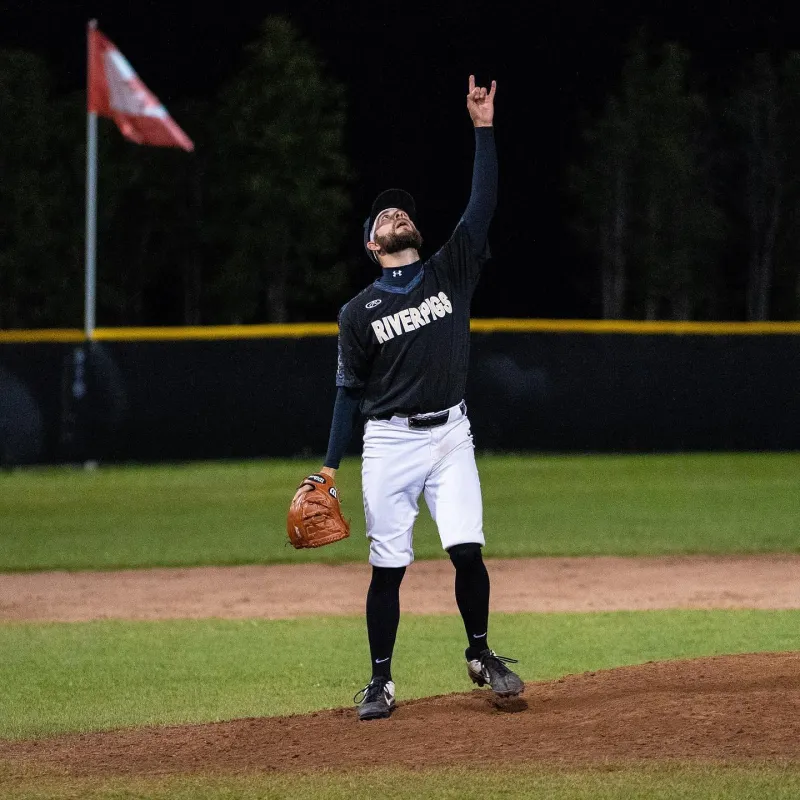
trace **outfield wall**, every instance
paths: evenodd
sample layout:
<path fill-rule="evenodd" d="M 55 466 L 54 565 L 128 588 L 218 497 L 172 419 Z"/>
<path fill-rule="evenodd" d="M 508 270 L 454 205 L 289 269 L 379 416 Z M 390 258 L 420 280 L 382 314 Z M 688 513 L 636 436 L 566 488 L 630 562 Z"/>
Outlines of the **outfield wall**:
<path fill-rule="evenodd" d="M 325 450 L 335 389 L 336 327 L 323 324 L 299 325 L 153 329 L 99 329 L 89 344 L 78 330 L 0 332 L 0 464 L 102 461 L 143 461 L 321 455 Z M 467 399 L 479 451 L 633 452 L 692 450 L 800 450 L 800 323 L 656 323 L 525 320 L 474 320 Z M 355 435 L 350 452 L 359 453 L 359 437 Z"/>

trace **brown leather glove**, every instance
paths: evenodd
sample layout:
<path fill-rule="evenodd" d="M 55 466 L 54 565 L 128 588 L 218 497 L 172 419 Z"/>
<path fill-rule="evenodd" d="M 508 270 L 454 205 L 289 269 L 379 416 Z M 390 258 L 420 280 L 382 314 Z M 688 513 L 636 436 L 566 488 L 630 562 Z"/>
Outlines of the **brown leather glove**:
<path fill-rule="evenodd" d="M 309 490 L 295 496 L 290 505 L 287 520 L 287 534 L 292 545 L 297 549 L 319 547 L 336 542 L 349 536 L 349 524 L 342 516 L 337 490 L 333 478 L 319 473 L 308 476 L 298 487 L 310 486 Z"/>

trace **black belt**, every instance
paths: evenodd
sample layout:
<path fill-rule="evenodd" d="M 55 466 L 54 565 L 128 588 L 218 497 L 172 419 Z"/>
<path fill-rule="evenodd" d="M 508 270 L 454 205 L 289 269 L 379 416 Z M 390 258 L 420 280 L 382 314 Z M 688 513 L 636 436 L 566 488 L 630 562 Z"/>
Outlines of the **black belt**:
<path fill-rule="evenodd" d="M 449 409 L 443 411 L 424 415 L 413 415 L 397 412 L 385 412 L 381 414 L 370 416 L 369 420 L 388 420 L 395 416 L 407 418 L 409 427 L 414 428 L 430 428 L 440 426 L 447 423 L 449 419 Z M 466 415 L 466 405 L 463 400 L 459 405 L 462 414 Z"/>

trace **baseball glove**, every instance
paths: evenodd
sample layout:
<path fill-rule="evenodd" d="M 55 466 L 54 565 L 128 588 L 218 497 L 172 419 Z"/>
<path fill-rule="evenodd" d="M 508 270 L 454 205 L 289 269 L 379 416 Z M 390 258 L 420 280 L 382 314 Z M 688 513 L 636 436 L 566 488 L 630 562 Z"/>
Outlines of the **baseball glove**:
<path fill-rule="evenodd" d="M 333 480 L 330 476 L 319 474 L 311 474 L 297 487 L 310 486 L 310 490 L 295 496 L 290 505 L 287 520 L 287 534 L 292 545 L 297 549 L 321 547 L 349 537 L 349 524 L 342 516 L 338 494 Z"/>

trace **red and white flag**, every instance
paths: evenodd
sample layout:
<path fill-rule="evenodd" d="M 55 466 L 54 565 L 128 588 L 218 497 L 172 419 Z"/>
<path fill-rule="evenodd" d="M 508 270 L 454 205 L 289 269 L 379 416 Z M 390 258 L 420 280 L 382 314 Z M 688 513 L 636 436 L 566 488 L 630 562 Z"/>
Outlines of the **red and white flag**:
<path fill-rule="evenodd" d="M 193 143 L 180 127 L 175 123 L 157 97 L 148 90 L 126 59 L 112 42 L 90 24 L 88 36 L 88 111 L 113 119 L 124 136 L 135 143 L 147 145 L 180 147 L 188 151 L 194 151 Z"/>

